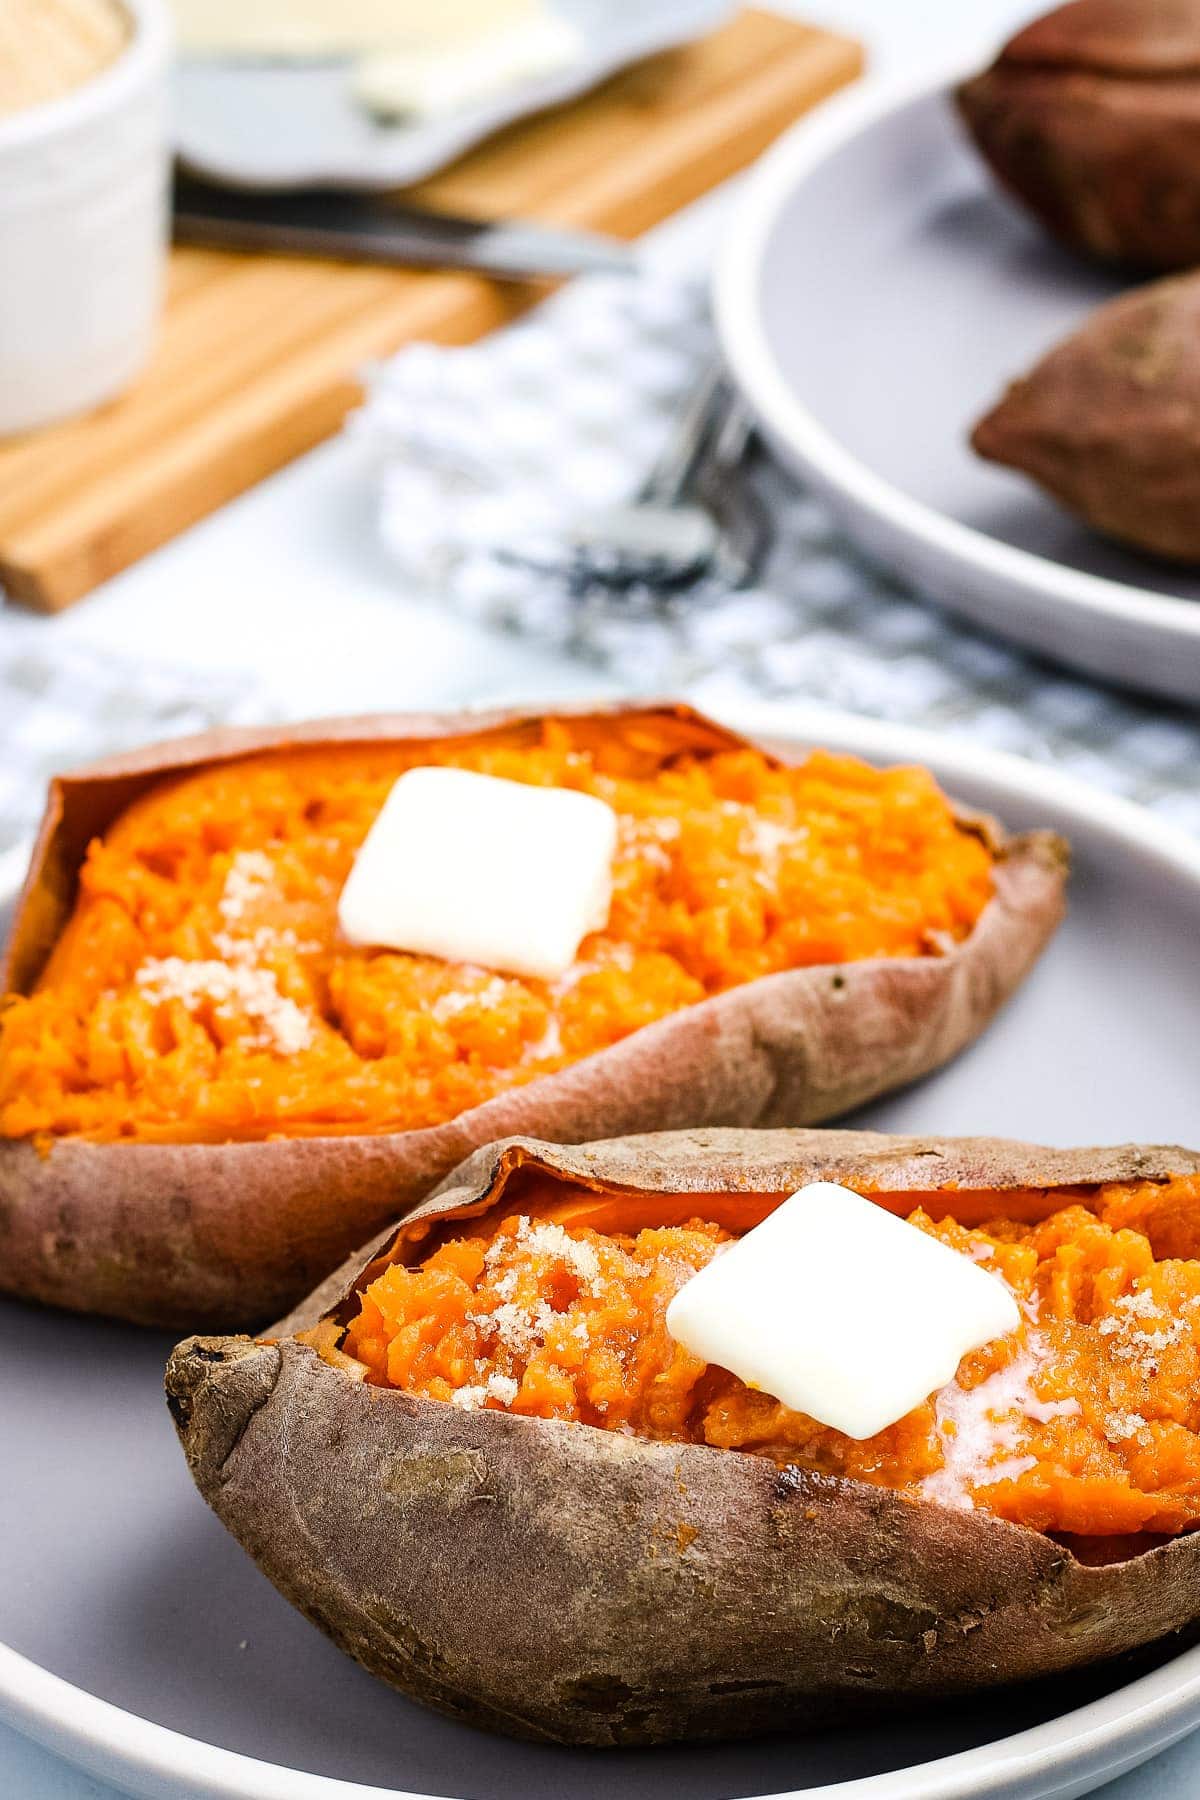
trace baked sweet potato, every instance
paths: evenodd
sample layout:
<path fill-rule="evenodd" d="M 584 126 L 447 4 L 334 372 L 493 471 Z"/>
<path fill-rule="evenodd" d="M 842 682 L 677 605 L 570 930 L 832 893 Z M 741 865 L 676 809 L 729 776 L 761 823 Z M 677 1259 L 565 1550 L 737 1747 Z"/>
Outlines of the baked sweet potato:
<path fill-rule="evenodd" d="M 1200 0 L 1075 0 L 1024 27 L 1006 44 L 991 67 L 959 87 L 958 109 L 982 154 L 1005 187 L 1028 207 L 1057 238 L 1095 257 L 1152 270 L 1177 270 L 1200 263 Z"/>
<path fill-rule="evenodd" d="M 834 1115 L 939 1066 L 973 1039 L 1034 963 L 1062 915 L 1067 860 L 1061 840 L 1044 831 L 1010 839 L 993 823 L 954 810 L 923 771 L 880 774 L 851 759 L 815 757 L 793 770 L 685 708 L 664 705 L 552 716 L 388 717 L 204 736 L 98 766 L 56 783 L 8 954 L 9 1002 L 0 1032 L 0 1263 L 0 1287 L 46 1301 L 150 1322 L 243 1327 L 276 1315 L 477 1145 L 518 1129 L 566 1142 L 603 1133 L 714 1123 L 803 1123 Z M 575 982 L 556 989 L 421 958 L 353 950 L 336 940 L 333 909 L 355 849 L 399 768 L 440 758 L 611 790 L 624 823 L 611 927 L 584 942 Z M 246 958 L 263 940 L 262 967 L 249 971 L 259 1012 L 247 1023 L 228 1000 L 231 969 L 213 955 Z M 217 976 L 220 1000 L 195 992 Z M 530 845 L 530 880 L 545 847 Z"/>
<path fill-rule="evenodd" d="M 1021 471 L 1098 531 L 1135 548 L 1184 563 L 1200 562 L 1200 275 L 1174 277 L 1127 293 L 1101 307 L 1073 334 L 1046 354 L 1027 376 L 1015 383 L 975 428 L 970 441 L 979 455 Z"/>
<path fill-rule="evenodd" d="M 448 1714 L 510 1733 L 599 1746 L 747 1734 L 1074 1669 L 1182 1630 L 1200 1610 L 1200 1438 L 1200 1154 L 1171 1146 L 1057 1150 L 986 1138 L 941 1140 L 853 1132 L 712 1130 L 630 1138 L 566 1148 L 519 1138 L 478 1151 L 409 1219 L 368 1246 L 265 1339 L 190 1337 L 169 1360 L 167 1398 L 198 1489 L 279 1590 L 377 1676 Z M 754 1225 L 788 1192 L 811 1180 L 839 1180 L 920 1223 L 1008 1280 L 1023 1312 L 1022 1336 L 964 1357 L 954 1383 L 889 1430 L 859 1446 L 672 1349 L 661 1328 L 666 1301 L 721 1235 Z"/>

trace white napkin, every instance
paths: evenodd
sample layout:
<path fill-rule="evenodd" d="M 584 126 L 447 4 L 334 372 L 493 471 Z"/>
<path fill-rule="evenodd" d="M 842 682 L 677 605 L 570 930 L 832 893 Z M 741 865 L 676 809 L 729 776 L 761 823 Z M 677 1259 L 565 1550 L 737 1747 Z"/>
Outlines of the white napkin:
<path fill-rule="evenodd" d="M 647 617 L 617 599 L 580 605 L 557 582 L 508 565 L 505 550 L 544 547 L 574 511 L 632 495 L 668 436 L 681 402 L 715 352 L 704 287 L 657 275 L 632 280 L 599 276 L 577 281 L 512 328 L 467 348 L 410 347 L 371 374 L 367 403 L 350 424 L 378 453 L 381 536 L 401 580 L 484 622 L 551 642 L 603 665 L 634 692 L 683 691 L 725 706 L 756 698 L 802 698 L 876 717 L 955 732 L 983 744 L 1033 757 L 1138 801 L 1200 834 L 1200 719 L 1196 714 L 1109 691 L 984 636 L 865 565 L 838 533 L 824 507 L 769 464 L 754 477 L 776 523 L 776 542 L 761 586 L 750 592 L 683 599 Z"/>

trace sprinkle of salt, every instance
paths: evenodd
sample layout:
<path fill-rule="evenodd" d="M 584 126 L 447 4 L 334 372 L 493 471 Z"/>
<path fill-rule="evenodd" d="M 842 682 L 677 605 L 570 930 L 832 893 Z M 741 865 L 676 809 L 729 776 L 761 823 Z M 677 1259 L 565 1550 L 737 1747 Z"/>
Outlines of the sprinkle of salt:
<path fill-rule="evenodd" d="M 1149 1379 L 1158 1373 L 1158 1358 L 1161 1352 L 1180 1342 L 1190 1334 L 1190 1327 L 1182 1318 L 1160 1323 L 1158 1306 L 1152 1293 L 1145 1289 L 1138 1289 L 1117 1299 L 1110 1315 L 1101 1320 L 1097 1328 L 1101 1336 L 1111 1340 L 1109 1350 L 1114 1359 L 1130 1364 L 1142 1378 Z M 1154 1327 L 1144 1324 L 1146 1320 L 1154 1320 Z"/>
<path fill-rule="evenodd" d="M 653 816 L 622 815 L 619 821 L 619 854 L 639 859 L 663 870 L 669 870 L 673 865 L 673 858 L 667 846 L 680 838 L 681 828 L 678 820 L 667 816 Z"/>
<path fill-rule="evenodd" d="M 505 999 L 509 985 L 498 977 L 491 977 L 478 986 L 444 992 L 435 999 L 431 1008 L 432 1015 L 437 1022 L 443 1023 L 473 1008 L 487 1009 L 498 1005 Z"/>
<path fill-rule="evenodd" d="M 504 1406 L 509 1406 L 516 1399 L 519 1385 L 514 1378 L 492 1372 L 484 1383 L 461 1386 L 450 1396 L 450 1403 L 461 1410 L 477 1410 L 485 1406 L 488 1399 L 494 1399 Z"/>
<path fill-rule="evenodd" d="M 518 1282 L 517 1270 L 509 1266 L 493 1281 L 492 1290 L 502 1302 L 490 1312 L 470 1313 L 467 1318 L 482 1332 L 495 1335 L 501 1345 L 515 1356 L 525 1358 L 553 1331 L 562 1317 L 542 1298 L 530 1305 L 522 1305 L 513 1298 Z M 558 1223 L 533 1221 L 526 1215 L 520 1216 L 514 1239 L 494 1242 L 485 1254 L 485 1266 L 493 1270 L 499 1262 L 522 1252 L 538 1253 L 565 1263 L 579 1281 L 582 1289 L 597 1295 L 601 1290 L 601 1267 L 594 1246 L 574 1240 Z M 477 1383 L 456 1390 L 452 1403 L 468 1408 L 484 1402 L 470 1398 L 479 1391 Z M 508 1400 L 494 1382 L 509 1383 L 510 1377 L 490 1376 L 490 1395 L 509 1405 L 518 1388 L 515 1382 Z M 587 1322 L 582 1317 L 571 1325 L 572 1335 L 586 1342 Z"/>
<path fill-rule="evenodd" d="M 521 1215 L 514 1239 L 494 1241 L 485 1254 L 485 1268 L 494 1269 L 498 1263 L 525 1249 L 563 1262 L 580 1281 L 581 1291 L 597 1296 L 603 1292 L 600 1259 L 593 1245 L 572 1238 L 562 1225 L 547 1221 L 534 1222 L 529 1216 Z M 492 1291 L 502 1302 L 490 1312 L 469 1313 L 468 1320 L 484 1333 L 494 1334 L 505 1348 L 518 1357 L 527 1357 L 564 1318 L 543 1299 L 524 1307 L 514 1300 L 519 1274 L 510 1265 L 492 1283 Z M 481 1406 L 489 1396 L 508 1406 L 515 1397 L 518 1385 L 513 1378 L 492 1374 L 486 1384 L 468 1384 L 454 1392 L 451 1403 L 468 1410 Z M 674 1259 L 669 1266 L 669 1273 L 677 1288 L 697 1272 L 691 1265 Z M 588 1336 L 587 1316 L 580 1316 L 569 1327 L 571 1335 L 586 1344 Z M 717 1254 L 730 1246 L 720 1245 Z"/>
<path fill-rule="evenodd" d="M 1109 1443 L 1117 1443 L 1130 1440 L 1141 1441 L 1141 1434 L 1147 1430 L 1147 1420 L 1136 1412 L 1113 1412 L 1105 1415 L 1102 1422 L 1105 1435 Z"/>
<path fill-rule="evenodd" d="M 249 904 L 258 899 L 274 877 L 273 865 L 263 852 L 247 851 L 233 857 L 217 907 L 226 929 L 213 935 L 213 944 L 221 959 L 148 958 L 136 972 L 135 982 L 153 1005 L 177 999 L 191 1012 L 210 1001 L 219 1009 L 238 1008 L 258 1029 L 256 1044 L 290 1056 L 310 1046 L 313 1037 L 311 1022 L 298 1004 L 282 994 L 273 971 L 256 966 L 254 959 L 279 941 L 295 942 L 293 933 L 278 934 L 264 927 L 247 937 L 239 937 L 233 929 L 242 919 Z"/>

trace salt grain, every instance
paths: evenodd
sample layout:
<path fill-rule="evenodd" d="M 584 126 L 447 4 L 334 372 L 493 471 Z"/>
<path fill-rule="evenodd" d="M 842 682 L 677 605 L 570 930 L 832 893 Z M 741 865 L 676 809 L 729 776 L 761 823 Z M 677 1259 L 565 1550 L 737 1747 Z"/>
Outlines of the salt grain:
<path fill-rule="evenodd" d="M 1137 1412 L 1111 1412 L 1106 1414 L 1102 1422 L 1105 1435 L 1111 1444 L 1139 1438 L 1146 1429 L 1148 1422 Z"/>
<path fill-rule="evenodd" d="M 1131 1365 L 1138 1374 L 1147 1379 L 1157 1375 L 1161 1353 L 1190 1336 L 1190 1328 L 1184 1320 L 1176 1319 L 1160 1323 L 1158 1305 L 1150 1291 L 1142 1289 L 1118 1298 L 1114 1303 L 1113 1313 L 1101 1320 L 1097 1328 L 1099 1335 L 1110 1340 L 1109 1352 L 1115 1360 Z M 1155 1319 L 1155 1327 L 1151 1329 L 1135 1322 Z"/>
<path fill-rule="evenodd" d="M 258 851 L 244 851 L 235 855 L 228 870 L 218 908 L 227 925 L 235 924 L 242 918 L 248 905 L 261 899 L 263 892 L 274 880 L 274 866 L 265 853 Z"/>
<path fill-rule="evenodd" d="M 483 1383 L 465 1385 L 452 1392 L 449 1403 L 463 1411 L 478 1410 L 485 1406 L 489 1399 L 493 1399 L 502 1405 L 509 1406 L 515 1401 L 519 1388 L 518 1380 L 493 1371 Z"/>
<path fill-rule="evenodd" d="M 472 1322 L 483 1329 L 493 1331 L 502 1345 L 516 1355 L 524 1356 L 545 1340 L 547 1333 L 553 1329 L 557 1316 L 546 1302 L 540 1300 L 527 1309 L 512 1301 L 504 1303 L 489 1314 L 472 1314 Z"/>
<path fill-rule="evenodd" d="M 593 1245 L 572 1239 L 561 1225 L 545 1222 L 533 1225 L 528 1218 L 523 1218 L 518 1229 L 517 1242 L 546 1257 L 564 1262 L 583 1284 L 588 1285 L 597 1295 L 601 1290 L 600 1283 L 601 1269 L 598 1255 Z"/>
<path fill-rule="evenodd" d="M 431 1008 L 432 1016 L 442 1024 L 472 1008 L 490 1008 L 504 1003 L 508 990 L 507 984 L 498 978 L 493 978 L 481 987 L 458 990 L 444 993 L 435 1000 Z"/>
<path fill-rule="evenodd" d="M 784 848 L 794 842 L 797 834 L 792 828 L 783 826 L 772 820 L 760 817 L 754 819 L 742 833 L 739 842 L 739 853 L 761 861 L 776 862 Z"/>
<path fill-rule="evenodd" d="M 137 972 L 134 981 L 153 1005 L 177 999 L 192 1013 L 208 1002 L 220 1010 L 240 1009 L 250 1021 L 260 1026 L 259 1043 L 288 1056 L 310 1046 L 313 1028 L 300 1006 L 282 994 L 271 971 L 212 960 L 189 961 L 179 957 L 148 959 Z"/>

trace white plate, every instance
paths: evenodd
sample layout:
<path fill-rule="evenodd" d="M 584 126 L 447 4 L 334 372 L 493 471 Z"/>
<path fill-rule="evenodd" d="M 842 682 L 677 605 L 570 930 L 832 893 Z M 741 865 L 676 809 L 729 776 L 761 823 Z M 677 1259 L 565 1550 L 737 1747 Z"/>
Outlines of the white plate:
<path fill-rule="evenodd" d="M 818 1800 L 1067 1800 L 1135 1765 L 1200 1723 L 1200 1649 L 1166 1655 L 1132 1681 L 1128 1670 L 963 1702 L 875 1727 L 733 1745 L 600 1754 L 518 1744 L 447 1722 L 391 1693 L 336 1650 L 275 1593 L 200 1501 L 189 1481 L 161 1396 L 167 1337 L 0 1301 L 0 1717 L 84 1767 L 152 1800 L 354 1800 L 437 1795 L 459 1800 L 647 1800 L 668 1791 L 700 1800 L 789 1795 Z M 868 1110 L 864 1120 L 893 1130 L 998 1131 L 1063 1143 L 1132 1138 L 1186 1141 L 1195 1129 L 1195 1064 L 1187 1058 L 1200 996 L 1195 947 L 1200 921 L 1200 847 L 1139 811 L 1028 764 L 892 727 L 823 715 L 762 709 L 745 724 L 886 759 L 922 759 L 966 800 L 995 809 L 1015 827 L 1052 823 L 1072 837 L 1078 853 L 1071 916 L 1044 961 L 983 1041 L 941 1074 Z"/>
<path fill-rule="evenodd" d="M 333 60 L 295 63 L 187 58 L 180 63 L 175 83 L 175 134 L 178 153 L 196 172 L 230 185 L 256 187 L 338 184 L 359 188 L 380 188 L 418 182 L 493 132 L 526 115 L 567 100 L 595 86 L 627 64 L 677 46 L 717 28 L 732 10 L 731 0 L 620 0 L 556 0 L 556 7 L 579 29 L 585 47 L 581 59 L 569 66 L 511 88 L 444 119 L 412 125 L 387 125 L 376 122 L 350 95 L 348 62 Z"/>
<path fill-rule="evenodd" d="M 779 456 L 826 498 L 863 549 L 978 625 L 1092 674 L 1193 703 L 1200 699 L 1200 574 L 1138 557 L 1094 535 L 1017 474 L 984 463 L 969 450 L 966 432 L 1006 385 L 1120 285 L 1115 278 L 1057 248 L 1023 212 L 1001 195 L 955 121 L 945 76 L 914 91 L 851 94 L 787 134 L 751 174 L 723 249 L 717 281 L 717 316 L 728 360 Z"/>

